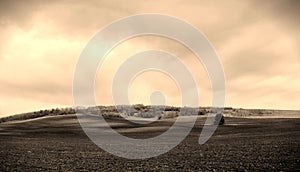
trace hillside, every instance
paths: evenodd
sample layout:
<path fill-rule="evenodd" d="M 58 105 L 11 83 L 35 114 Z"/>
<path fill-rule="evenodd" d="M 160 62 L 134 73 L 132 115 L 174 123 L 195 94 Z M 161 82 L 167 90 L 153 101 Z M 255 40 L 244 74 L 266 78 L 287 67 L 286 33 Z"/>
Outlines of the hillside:
<path fill-rule="evenodd" d="M 164 106 L 153 106 L 138 104 L 131 107 L 126 105 L 120 106 L 101 106 L 84 108 L 79 106 L 76 110 L 73 108 L 63 108 L 49 109 L 31 112 L 19 114 L 14 115 L 0 118 L 0 123 L 8 121 L 21 120 L 31 119 L 46 116 L 52 116 L 68 114 L 75 114 L 77 110 L 77 112 L 82 112 L 95 113 L 99 114 L 99 111 L 105 117 L 112 117 L 133 116 L 147 118 L 158 116 L 165 118 L 171 118 L 176 117 L 179 115 L 187 116 L 192 115 L 198 115 L 203 116 L 207 115 L 210 111 L 210 107 L 203 107 L 195 108 L 185 107 L 183 108 L 171 106 L 162 107 Z M 281 110 L 259 109 L 247 109 L 237 108 L 225 107 L 223 113 L 224 117 L 235 117 L 258 118 L 300 118 L 300 111 L 292 110 Z"/>

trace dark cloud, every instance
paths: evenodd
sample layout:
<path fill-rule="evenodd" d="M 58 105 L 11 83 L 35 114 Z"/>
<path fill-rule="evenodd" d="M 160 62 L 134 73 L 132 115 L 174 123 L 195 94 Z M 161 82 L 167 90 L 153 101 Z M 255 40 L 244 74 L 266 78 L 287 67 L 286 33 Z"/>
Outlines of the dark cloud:
<path fill-rule="evenodd" d="M 260 15 L 271 18 L 272 21 L 277 22 L 277 23 L 280 27 L 284 27 L 288 29 L 295 30 L 299 30 L 300 24 L 299 15 L 300 17 L 300 9 L 299 11 L 300 5 L 300 1 L 296 0 L 288 0 L 284 1 L 278 0 L 268 0 L 266 1 L 252 1 L 253 5 L 257 8 Z"/>
<path fill-rule="evenodd" d="M 1 0 L 0 3 L 0 21 L 1 25 L 10 24 L 15 24 L 19 26 L 20 27 L 29 29 L 31 27 L 32 23 L 31 18 L 40 11 L 46 6 L 50 4 L 56 2 L 54 1 L 46 1 L 44 2 L 36 0 L 30 0 L 26 1 L 18 0 L 13 1 L 7 0 Z"/>
<path fill-rule="evenodd" d="M 30 0 L 26 1 L 18 0 L 14 1 L 4 0 L 0 2 L 0 24 L 4 26 L 12 24 L 16 25 L 24 30 L 30 30 L 35 25 L 39 24 L 41 22 L 46 23 L 54 30 L 49 31 L 52 36 L 68 36 L 72 37 L 81 35 L 88 36 L 92 35 L 106 24 L 123 16 L 129 15 L 135 11 L 136 6 L 135 4 L 129 5 L 124 4 L 117 1 L 95 1 L 97 0 L 83 2 L 79 0 L 71 1 L 67 0 L 59 1 L 56 0 L 48 1 Z M 37 21 L 36 18 L 37 18 L 43 21 Z"/>

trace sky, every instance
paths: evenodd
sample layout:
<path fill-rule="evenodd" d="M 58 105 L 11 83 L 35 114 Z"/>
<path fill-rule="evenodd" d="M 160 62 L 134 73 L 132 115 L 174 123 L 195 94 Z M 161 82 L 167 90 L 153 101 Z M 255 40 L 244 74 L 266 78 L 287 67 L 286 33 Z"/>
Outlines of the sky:
<path fill-rule="evenodd" d="M 60 1 L 16 0 L 0 0 L 0 116 L 49 108 L 73 106 L 72 87 L 73 74 L 79 55 L 92 36 L 102 28 L 115 20 L 132 15 L 146 13 L 157 13 L 170 15 L 186 21 L 204 33 L 215 49 L 223 66 L 226 80 L 226 106 L 246 108 L 291 109 L 300 110 L 300 79 L 299 75 L 300 63 L 300 21 L 299 0 L 286 0 L 245 1 L 231 0 L 226 1 L 218 0 L 201 1 L 197 0 L 185 1 L 181 0 L 163 1 L 141 1 L 137 0 L 129 1 L 74 1 L 64 0 Z M 107 55 L 104 62 L 97 73 L 95 94 L 98 104 L 108 105 L 113 103 L 112 99 L 111 86 L 114 74 L 125 59 L 137 52 L 144 50 L 157 49 L 169 52 L 179 57 L 188 67 L 195 78 L 200 95 L 200 106 L 209 106 L 211 102 L 210 82 L 206 71 L 202 63 L 198 61 L 193 53 L 181 44 L 173 40 L 156 36 L 141 36 L 123 42 Z M 137 76 L 129 87 L 128 94 L 131 104 L 140 103 L 149 104 L 149 97 L 153 91 L 159 90 L 164 93 L 167 105 L 180 105 L 180 99 L 181 93 L 173 79 L 156 71 L 148 71 Z"/>

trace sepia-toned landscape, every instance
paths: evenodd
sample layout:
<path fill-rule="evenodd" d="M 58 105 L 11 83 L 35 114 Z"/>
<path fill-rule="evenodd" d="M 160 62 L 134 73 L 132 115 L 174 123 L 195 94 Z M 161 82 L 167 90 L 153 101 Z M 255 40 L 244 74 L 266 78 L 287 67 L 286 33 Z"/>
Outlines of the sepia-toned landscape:
<path fill-rule="evenodd" d="M 300 41 L 300 0 L 188 0 L 141 1 L 103 0 L 0 0 L 0 172 L 15 171 L 172 171 L 300 171 Z"/>

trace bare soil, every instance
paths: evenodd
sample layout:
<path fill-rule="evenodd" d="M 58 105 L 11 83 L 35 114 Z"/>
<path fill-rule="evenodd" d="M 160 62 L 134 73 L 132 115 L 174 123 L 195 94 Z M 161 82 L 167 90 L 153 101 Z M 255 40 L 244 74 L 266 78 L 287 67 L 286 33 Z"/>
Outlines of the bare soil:
<path fill-rule="evenodd" d="M 216 170 L 237 171 L 283 171 L 300 170 L 300 127 L 300 118 L 277 118 L 267 119 L 259 118 L 257 119 L 225 117 L 225 125 L 219 126 L 217 130 L 207 143 L 203 145 L 198 145 L 198 140 L 205 118 L 199 117 L 195 126 L 189 136 L 180 144 L 169 152 L 159 156 L 144 160 L 130 160 L 114 156 L 104 151 L 95 145 L 85 134 L 78 123 L 76 116 L 72 115 L 51 116 L 38 118 L 30 120 L 14 121 L 0 123 L 0 171 L 175 171 L 212 171 Z M 146 138 L 155 136 L 165 131 L 165 127 L 171 126 L 174 121 L 167 119 L 148 125 L 153 128 L 157 126 L 156 130 L 147 130 L 147 126 L 136 125 L 121 119 L 106 119 L 111 123 L 117 122 L 123 124 L 114 128 L 121 133 L 130 137 L 137 138 Z M 133 128 L 137 130 L 128 130 Z"/>

